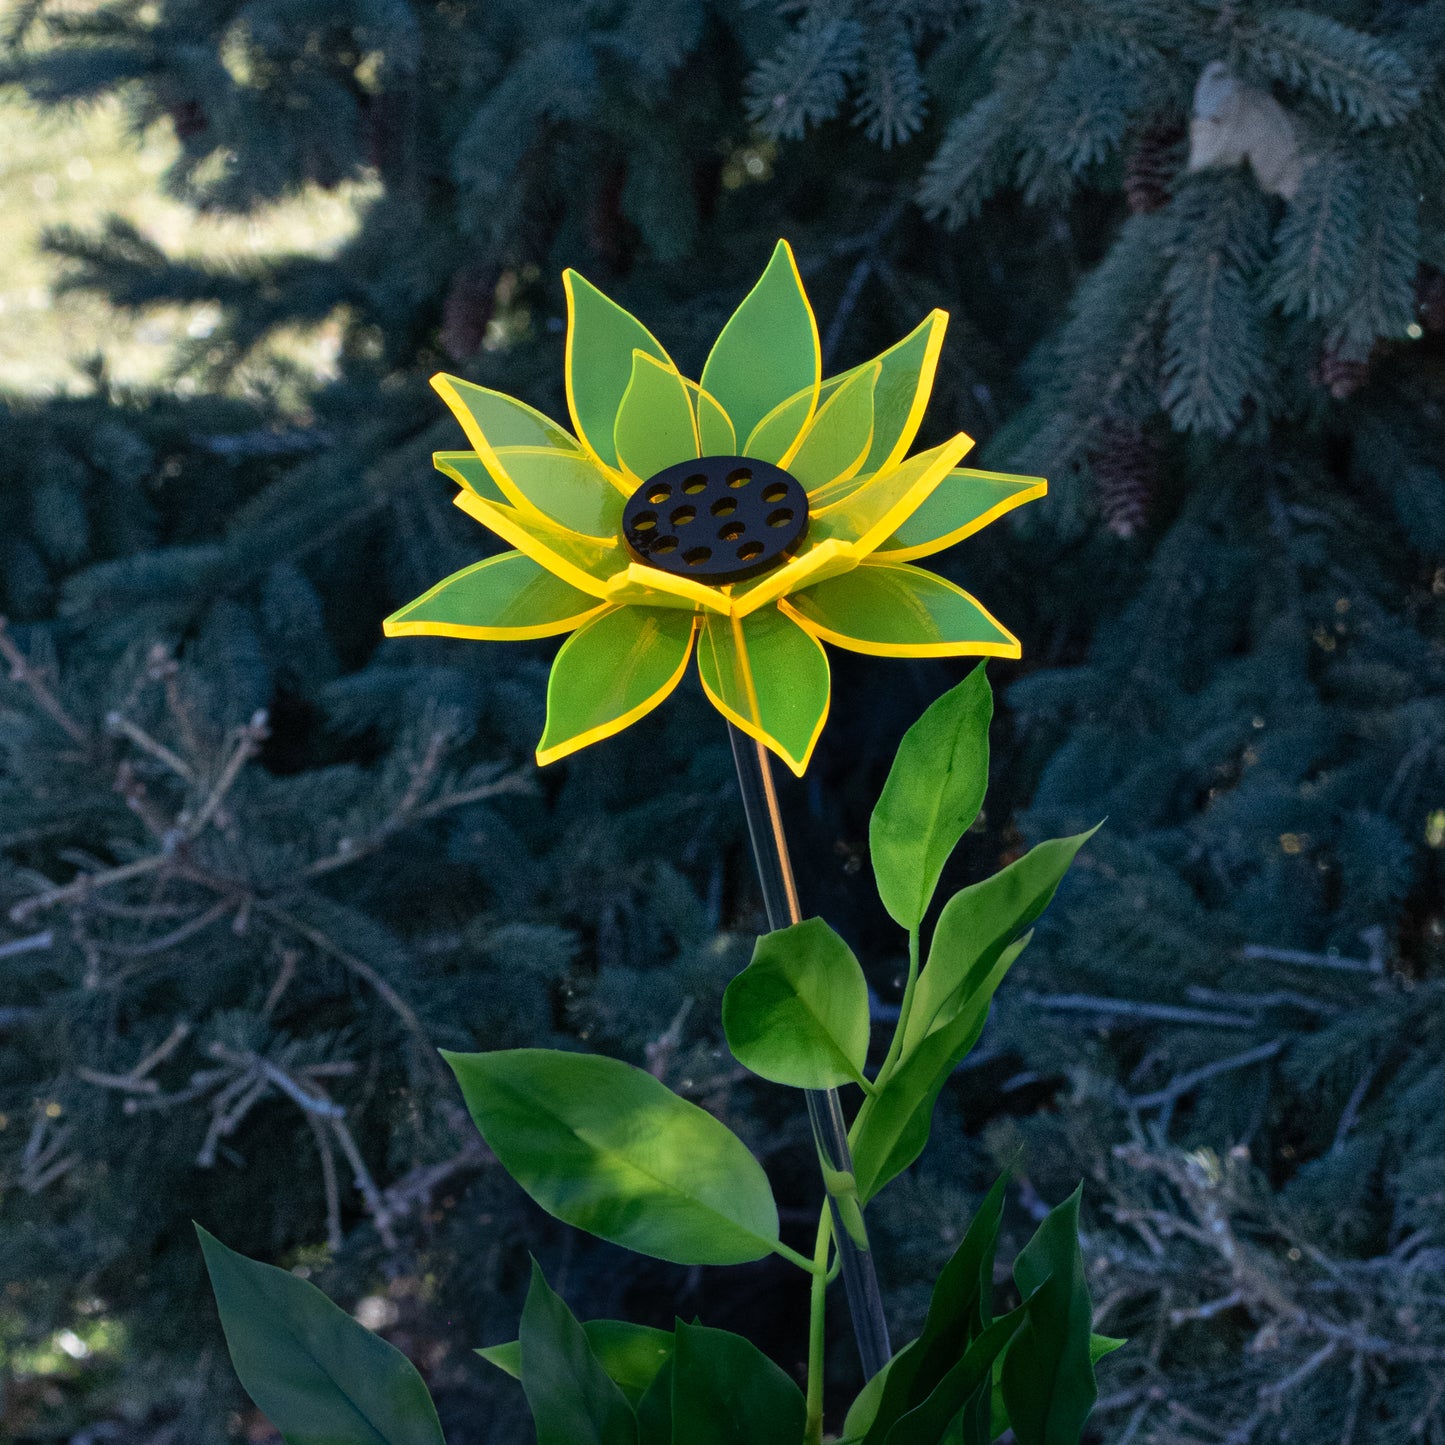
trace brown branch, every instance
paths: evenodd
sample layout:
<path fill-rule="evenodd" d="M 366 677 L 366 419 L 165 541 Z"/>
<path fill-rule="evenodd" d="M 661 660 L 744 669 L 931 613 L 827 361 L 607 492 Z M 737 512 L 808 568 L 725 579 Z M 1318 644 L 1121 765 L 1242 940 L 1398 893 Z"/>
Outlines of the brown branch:
<path fill-rule="evenodd" d="M 90 733 L 69 714 L 38 672 L 34 669 L 9 633 L 7 620 L 0 616 L 0 656 L 10 664 L 10 679 L 26 687 L 41 708 L 77 745 L 89 748 Z"/>

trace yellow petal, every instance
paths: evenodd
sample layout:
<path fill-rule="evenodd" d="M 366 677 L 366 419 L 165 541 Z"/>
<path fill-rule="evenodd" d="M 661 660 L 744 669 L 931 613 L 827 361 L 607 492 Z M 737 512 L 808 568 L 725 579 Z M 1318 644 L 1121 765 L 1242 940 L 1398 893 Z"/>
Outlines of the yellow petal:
<path fill-rule="evenodd" d="M 880 560 L 910 561 L 939 552 L 978 532 L 1007 513 L 1048 493 L 1046 479 L 957 467 L 873 555 Z"/>
<path fill-rule="evenodd" d="M 775 570 L 736 586 L 732 591 L 731 614 L 737 617 L 746 617 L 768 603 L 810 584 L 847 572 L 857 565 L 858 559 L 853 546 L 835 539 L 822 541 Z"/>
<path fill-rule="evenodd" d="M 619 603 L 676 607 L 702 608 L 726 615 L 730 610 L 730 601 L 726 592 L 690 578 L 667 573 L 658 568 L 633 561 L 626 570 L 612 577 L 608 585 L 608 600 Z"/>
<path fill-rule="evenodd" d="M 606 599 L 608 580 L 626 566 L 626 557 L 618 545 L 609 546 L 526 513 L 487 501 L 469 491 L 462 491 L 453 499 L 457 506 L 552 573 L 587 594 Z"/>

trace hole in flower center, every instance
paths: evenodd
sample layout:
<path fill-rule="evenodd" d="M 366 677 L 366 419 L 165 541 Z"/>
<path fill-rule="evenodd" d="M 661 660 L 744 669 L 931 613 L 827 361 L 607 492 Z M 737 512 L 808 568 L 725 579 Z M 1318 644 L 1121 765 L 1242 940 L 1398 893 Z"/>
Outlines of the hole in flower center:
<path fill-rule="evenodd" d="M 746 580 L 782 563 L 795 554 L 807 536 L 809 520 L 807 496 L 801 484 L 783 468 L 752 458 L 721 456 L 684 461 L 648 477 L 626 502 L 623 514 L 623 538 L 636 559 L 659 570 L 717 585 Z"/>

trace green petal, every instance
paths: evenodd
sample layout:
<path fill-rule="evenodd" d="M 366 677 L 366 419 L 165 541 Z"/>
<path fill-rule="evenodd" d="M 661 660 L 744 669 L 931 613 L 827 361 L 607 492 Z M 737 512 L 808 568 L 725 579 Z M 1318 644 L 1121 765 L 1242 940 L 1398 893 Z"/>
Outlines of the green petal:
<path fill-rule="evenodd" d="M 813 388 L 809 386 L 775 406 L 754 428 L 744 444 L 742 455 L 778 464 L 789 456 L 813 413 L 816 398 Z"/>
<path fill-rule="evenodd" d="M 679 372 L 640 350 L 633 352 L 631 377 L 618 409 L 614 431 L 614 447 L 619 464 L 639 480 L 646 479 L 669 465 L 699 456 L 698 437 L 691 398 Z"/>
<path fill-rule="evenodd" d="M 510 505 L 509 499 L 490 475 L 477 453 L 473 451 L 460 451 L 442 452 L 433 453 L 434 467 L 474 494 L 492 502 Z"/>
<path fill-rule="evenodd" d="M 909 560 L 941 551 L 986 526 L 1013 509 L 1046 494 L 1046 479 L 960 468 L 950 472 L 940 484 L 874 553 L 881 559 L 898 561 Z"/>
<path fill-rule="evenodd" d="M 852 571 L 789 596 L 778 605 L 820 639 L 851 650 L 880 656 L 927 657 L 958 655 L 1019 657 L 1021 644 L 966 592 L 941 577 L 907 564 L 868 560 Z"/>
<path fill-rule="evenodd" d="M 819 408 L 787 468 L 808 491 L 828 483 L 847 479 L 857 473 L 869 451 L 873 430 L 873 388 L 879 373 L 876 365 L 859 370 Z"/>
<path fill-rule="evenodd" d="M 508 502 L 523 507 L 529 506 L 559 525 L 588 536 L 615 541 L 620 532 L 625 495 L 611 483 L 594 461 L 583 453 L 565 453 L 539 448 L 504 448 L 495 453 L 505 478 Z"/>
<path fill-rule="evenodd" d="M 815 399 L 821 375 L 821 357 L 817 326 L 788 244 L 780 240 L 763 275 L 721 331 L 704 368 L 700 384 L 728 411 L 737 435 L 745 438 L 774 406 L 803 389 L 811 389 Z"/>
<path fill-rule="evenodd" d="M 511 397 L 448 374 L 439 374 L 431 379 L 432 387 L 441 395 L 462 425 L 475 450 L 508 446 L 549 447 L 565 451 L 578 451 L 577 442 L 565 429 L 538 411 Z M 483 441 L 480 446 L 473 432 L 480 433 Z"/>
<path fill-rule="evenodd" d="M 695 404 L 699 427 L 700 455 L 738 455 L 737 436 L 732 422 L 726 411 L 718 401 L 694 383 L 688 382 L 689 390 L 696 393 Z"/>
<path fill-rule="evenodd" d="M 596 598 L 574 588 L 520 552 L 512 551 L 478 562 L 448 577 L 383 621 L 386 636 L 433 635 L 518 641 L 570 632 L 604 605 Z"/>
<path fill-rule="evenodd" d="M 948 318 L 948 313 L 936 309 L 914 331 L 874 359 L 882 370 L 874 390 L 874 428 L 872 445 L 860 471 L 871 473 L 896 464 L 905 455 L 919 429 L 931 391 Z M 820 399 L 851 378 L 860 367 L 823 382 Z"/>
<path fill-rule="evenodd" d="M 563 275 L 569 314 L 566 350 L 565 376 L 569 410 L 579 436 L 606 464 L 617 465 L 614 434 L 619 409 L 632 375 L 634 351 L 640 350 L 671 367 L 671 362 L 665 350 L 638 320 L 569 268 Z"/>
<path fill-rule="evenodd" d="M 971 445 L 971 440 L 961 433 L 940 446 L 918 454 L 897 467 L 864 480 L 848 479 L 822 487 L 809 494 L 811 540 L 837 539 L 855 546 L 860 557 L 867 554 L 892 535 L 941 483 Z"/>
<path fill-rule="evenodd" d="M 569 638 L 555 659 L 549 680 L 545 731 L 537 750 L 538 762 L 543 765 L 618 733 L 656 707 L 674 690 L 684 671 L 692 648 L 694 615 L 664 608 L 620 607 L 601 613 Z"/>
<path fill-rule="evenodd" d="M 730 721 L 779 755 L 797 775 L 802 776 L 827 716 L 830 697 L 830 674 L 826 655 L 816 640 L 775 608 L 768 605 L 742 619 L 709 615 L 704 618 L 699 644 L 699 674 L 710 700 Z"/>

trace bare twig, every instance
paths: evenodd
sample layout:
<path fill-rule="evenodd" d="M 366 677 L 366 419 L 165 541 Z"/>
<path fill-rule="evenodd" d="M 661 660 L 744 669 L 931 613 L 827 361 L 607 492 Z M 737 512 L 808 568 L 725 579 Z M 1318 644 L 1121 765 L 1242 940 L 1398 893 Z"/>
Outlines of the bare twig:
<path fill-rule="evenodd" d="M 38 672 L 34 669 L 9 633 L 7 620 L 0 616 L 0 656 L 10 665 L 10 679 L 26 687 L 42 710 L 79 746 L 88 747 L 90 740 L 89 732 L 69 714 Z"/>
<path fill-rule="evenodd" d="M 195 782 L 195 771 L 173 751 L 152 737 L 131 720 L 115 710 L 106 717 L 106 726 L 111 733 L 123 736 L 162 763 L 179 777 L 189 783 Z"/>
<path fill-rule="evenodd" d="M 51 887 L 12 906 L 9 916 L 13 922 L 23 922 L 37 911 L 82 898 L 91 892 L 155 872 L 171 864 L 173 860 L 164 853 L 147 856 L 119 866 L 81 875 L 68 884 Z"/>
<path fill-rule="evenodd" d="M 1179 1006 L 1080 994 L 1046 994 L 1026 992 L 1018 996 L 1026 1003 L 1054 1012 L 1077 1012 L 1109 1017 L 1138 1018 L 1164 1022 L 1231 1028 L 1252 1028 L 1259 1022 L 1255 1015 L 1210 1011 Z"/>
<path fill-rule="evenodd" d="M 1145 1109 L 1163 1106 L 1170 1107 L 1180 1098 L 1211 1078 L 1271 1059 L 1282 1051 L 1286 1043 L 1285 1039 L 1275 1039 L 1251 1049 L 1215 1061 L 1173 1079 L 1162 1089 L 1150 1093 L 1125 1098 L 1126 1105 L 1134 1109 Z"/>

